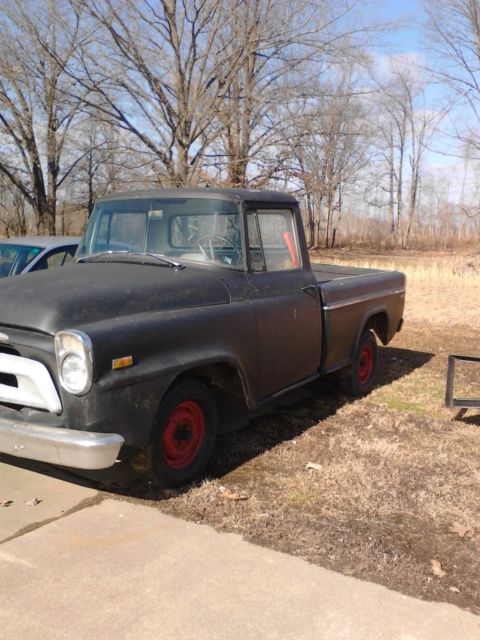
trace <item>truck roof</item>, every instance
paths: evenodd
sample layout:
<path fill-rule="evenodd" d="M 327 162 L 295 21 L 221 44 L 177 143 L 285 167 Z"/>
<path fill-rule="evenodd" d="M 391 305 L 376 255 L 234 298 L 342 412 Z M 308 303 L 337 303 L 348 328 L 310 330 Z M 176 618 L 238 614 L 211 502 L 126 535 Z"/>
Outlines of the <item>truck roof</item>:
<path fill-rule="evenodd" d="M 258 190 L 243 188 L 227 188 L 205 187 L 198 187 L 196 188 L 179 188 L 157 189 L 126 191 L 115 192 L 99 198 L 98 201 L 110 200 L 124 198 L 184 198 L 188 197 L 193 198 L 206 198 L 227 199 L 235 201 L 275 203 L 285 203 L 296 204 L 298 200 L 290 194 L 278 191 Z"/>

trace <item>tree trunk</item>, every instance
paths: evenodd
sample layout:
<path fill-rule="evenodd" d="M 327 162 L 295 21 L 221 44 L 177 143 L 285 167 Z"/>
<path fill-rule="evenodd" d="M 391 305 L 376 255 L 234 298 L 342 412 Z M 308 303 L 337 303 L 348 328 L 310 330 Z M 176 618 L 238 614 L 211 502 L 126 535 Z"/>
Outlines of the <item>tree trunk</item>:
<path fill-rule="evenodd" d="M 314 215 L 313 204 L 311 194 L 307 192 L 306 196 L 307 206 L 307 231 L 308 229 L 307 238 L 308 248 L 312 248 L 315 243 L 315 239 L 314 234 L 315 236 Z"/>
<path fill-rule="evenodd" d="M 390 229 L 390 234 L 394 248 L 396 244 L 396 227 L 395 223 L 394 200 L 394 178 L 395 180 L 394 171 L 394 146 L 393 131 L 391 131 L 390 136 L 390 149 L 389 172 L 389 207 Z"/>
<path fill-rule="evenodd" d="M 333 195 L 330 189 L 327 198 L 327 216 L 326 220 L 325 243 L 325 248 L 331 248 L 331 230 L 332 226 L 333 204 Z"/>

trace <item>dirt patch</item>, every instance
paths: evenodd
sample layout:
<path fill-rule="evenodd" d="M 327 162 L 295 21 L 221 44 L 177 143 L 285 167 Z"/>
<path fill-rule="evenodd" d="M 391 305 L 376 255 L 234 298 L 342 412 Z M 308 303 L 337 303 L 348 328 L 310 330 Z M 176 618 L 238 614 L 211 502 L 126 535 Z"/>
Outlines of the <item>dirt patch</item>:
<path fill-rule="evenodd" d="M 448 601 L 480 614 L 480 468 L 479 464 L 480 412 L 469 411 L 461 420 L 455 420 L 455 412 L 443 406 L 448 353 L 478 353 L 478 301 L 474 304 L 477 282 L 446 297 L 441 278 L 422 277 L 410 282 L 408 316 L 404 329 L 389 347 L 382 349 L 379 384 L 368 398 L 352 402 L 326 381 L 310 386 L 305 397 L 251 422 L 248 428 L 220 439 L 206 480 L 181 492 L 157 494 L 146 486 L 137 487 L 135 495 L 173 515 L 214 526 L 217 530 L 237 532 L 250 541 L 302 557 L 325 567 L 377 583 L 419 598 Z"/>

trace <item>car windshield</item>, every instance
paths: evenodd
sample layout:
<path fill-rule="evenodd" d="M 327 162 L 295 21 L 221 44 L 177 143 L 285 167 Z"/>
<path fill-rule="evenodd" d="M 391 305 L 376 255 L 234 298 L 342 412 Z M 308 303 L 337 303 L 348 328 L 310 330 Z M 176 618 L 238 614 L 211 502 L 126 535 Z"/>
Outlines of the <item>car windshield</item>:
<path fill-rule="evenodd" d="M 30 262 L 42 251 L 41 247 L 23 245 L 19 244 L 5 243 L 0 243 L 0 277 L 12 276 L 21 273 Z"/>
<path fill-rule="evenodd" d="M 146 253 L 164 256 L 181 263 L 188 262 L 217 264 L 229 268 L 244 269 L 244 255 L 242 246 L 241 219 L 238 206 L 235 202 L 211 198 L 133 198 L 114 200 L 100 201 L 95 207 L 84 237 L 76 254 L 77 258 L 105 252 Z"/>

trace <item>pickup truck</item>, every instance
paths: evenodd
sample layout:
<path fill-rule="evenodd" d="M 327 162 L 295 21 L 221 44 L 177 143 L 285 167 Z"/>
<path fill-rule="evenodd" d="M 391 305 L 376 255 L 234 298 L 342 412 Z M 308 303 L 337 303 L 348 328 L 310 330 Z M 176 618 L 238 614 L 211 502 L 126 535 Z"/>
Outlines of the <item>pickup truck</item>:
<path fill-rule="evenodd" d="M 236 414 L 260 409 L 288 391 L 331 372 L 342 370 L 349 392 L 358 396 L 368 393 L 374 384 L 377 362 L 377 337 L 385 346 L 402 326 L 406 277 L 398 272 L 310 264 L 298 201 L 285 193 L 239 189 L 197 188 L 122 192 L 98 200 L 73 263 L 59 269 L 5 280 L 0 285 L 0 451 L 15 456 L 83 469 L 101 469 L 114 465 L 120 456 L 140 459 L 160 487 L 179 487 L 202 474 L 214 449 L 216 434 L 233 428 Z"/>

